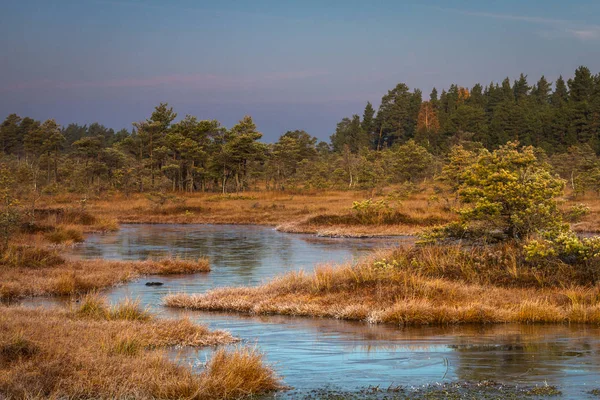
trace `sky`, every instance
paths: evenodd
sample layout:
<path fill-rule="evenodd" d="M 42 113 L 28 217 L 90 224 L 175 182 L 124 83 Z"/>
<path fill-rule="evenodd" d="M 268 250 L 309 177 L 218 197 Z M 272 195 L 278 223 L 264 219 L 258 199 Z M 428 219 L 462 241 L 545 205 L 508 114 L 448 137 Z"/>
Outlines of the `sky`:
<path fill-rule="evenodd" d="M 595 73 L 600 73 L 600 1 L 510 0 L 493 2 L 441 0 L 407 1 L 301 0 L 207 1 L 191 0 L 0 0 L 0 119 L 11 113 L 43 120 L 54 117 L 60 124 L 99 122 L 114 129 L 131 128 L 132 122 L 146 119 L 159 102 L 168 102 L 182 118 L 188 113 L 202 119 L 216 119 L 229 128 L 245 115 L 251 115 L 268 143 L 288 130 L 302 129 L 326 141 L 341 118 L 362 113 L 367 100 L 377 108 L 383 95 L 400 82 L 423 91 L 425 99 L 434 86 L 440 91 L 453 83 L 467 87 L 527 74 L 531 85 L 543 74 L 552 81 L 560 75 L 571 77 L 576 67 L 584 64 Z"/>

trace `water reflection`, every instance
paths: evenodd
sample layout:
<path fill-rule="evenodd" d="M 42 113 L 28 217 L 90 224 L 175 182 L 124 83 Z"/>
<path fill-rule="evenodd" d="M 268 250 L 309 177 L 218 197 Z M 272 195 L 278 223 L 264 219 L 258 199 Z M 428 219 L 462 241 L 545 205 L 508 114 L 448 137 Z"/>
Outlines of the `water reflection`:
<path fill-rule="evenodd" d="M 247 226 L 173 225 L 125 225 L 119 233 L 91 236 L 84 244 L 74 249 L 71 255 L 84 258 L 139 259 L 170 254 L 185 257 L 209 256 L 213 269 L 212 273 L 189 276 L 168 276 L 151 278 L 165 283 L 160 287 L 146 287 L 143 280 L 110 290 L 108 294 L 112 302 L 127 297 L 136 297 L 163 317 L 172 318 L 184 314 L 215 329 L 227 329 L 247 343 L 255 344 L 266 353 L 267 361 L 274 364 L 286 383 L 301 390 L 330 386 L 350 390 L 370 385 L 418 385 L 447 380 L 493 380 L 513 384 L 557 384 L 570 399 L 600 385 L 600 328 L 587 326 L 515 325 L 432 327 L 402 329 L 394 326 L 376 326 L 358 322 L 279 316 L 250 316 L 241 314 L 193 312 L 161 307 L 161 297 L 172 292 L 200 293 L 219 286 L 256 285 L 286 271 L 313 268 L 317 263 L 351 261 L 375 248 L 390 246 L 411 239 L 332 239 L 280 233 L 268 228 Z M 212 349 L 199 350 L 187 350 L 181 354 L 182 361 L 201 366 Z"/>
<path fill-rule="evenodd" d="M 472 380 L 495 379 L 500 376 L 519 382 L 535 381 L 541 379 L 560 384 L 565 379 L 572 380 L 578 377 L 588 377 L 587 383 L 595 383 L 599 372 L 600 328 L 581 325 L 564 326 L 560 325 L 507 325 L 495 327 L 479 334 L 476 341 L 469 337 L 456 337 L 454 342 L 450 347 L 457 353 L 456 375 L 462 379 Z M 587 381 L 583 378 L 582 383 Z"/>
<path fill-rule="evenodd" d="M 156 296 L 175 291 L 200 292 L 216 287 L 240 285 L 257 285 L 276 275 L 289 271 L 303 269 L 310 270 L 318 263 L 350 261 L 378 247 L 387 247 L 412 241 L 412 237 L 369 239 L 344 239 L 320 238 L 310 235 L 300 235 L 284 234 L 267 227 L 230 225 L 175 225 L 125 224 L 119 232 L 113 233 L 89 235 L 85 242 L 71 250 L 69 254 L 74 257 L 134 260 L 170 255 L 187 258 L 206 256 L 210 258 L 213 271 L 209 274 L 200 274 L 183 279 L 179 277 L 163 278 L 165 284 L 160 290 L 143 288 L 138 282 L 128 286 L 137 296 Z"/>

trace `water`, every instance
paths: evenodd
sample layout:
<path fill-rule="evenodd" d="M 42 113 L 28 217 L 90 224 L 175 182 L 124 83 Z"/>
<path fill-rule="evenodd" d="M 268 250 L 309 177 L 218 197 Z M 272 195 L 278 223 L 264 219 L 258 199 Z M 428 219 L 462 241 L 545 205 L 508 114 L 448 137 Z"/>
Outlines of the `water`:
<path fill-rule="evenodd" d="M 411 241 L 411 238 L 353 239 L 331 239 L 281 233 L 266 227 L 213 225 L 124 225 L 118 233 L 90 235 L 83 244 L 72 250 L 73 257 L 135 260 L 170 254 L 189 258 L 207 256 L 211 259 L 212 273 L 178 276 L 151 277 L 106 291 L 110 301 L 117 301 L 125 297 L 139 298 L 144 305 L 167 318 L 185 315 L 214 329 L 225 329 L 265 352 L 267 360 L 297 393 L 324 387 L 354 390 L 371 385 L 411 385 L 418 386 L 436 382 L 493 380 L 513 385 L 556 385 L 570 398 L 585 396 L 586 392 L 600 386 L 600 328 L 587 326 L 517 325 L 406 328 L 326 319 L 276 316 L 253 316 L 231 313 L 192 312 L 166 308 L 161 305 L 163 295 L 177 292 L 200 293 L 216 287 L 260 284 L 275 276 L 291 270 L 303 269 L 310 271 L 318 263 L 351 262 L 375 249 Z M 187 350 L 180 354 L 182 361 L 200 366 L 210 355 L 211 349 Z M 144 286 L 148 280 L 164 282 L 160 287 Z"/>

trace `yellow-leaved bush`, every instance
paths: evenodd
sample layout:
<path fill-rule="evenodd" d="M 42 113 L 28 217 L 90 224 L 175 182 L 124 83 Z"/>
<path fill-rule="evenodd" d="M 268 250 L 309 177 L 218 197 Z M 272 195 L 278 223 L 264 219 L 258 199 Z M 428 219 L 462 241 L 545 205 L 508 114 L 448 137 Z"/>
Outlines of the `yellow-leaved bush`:
<path fill-rule="evenodd" d="M 538 233 L 548 231 L 563 231 L 564 225 L 555 198 L 563 193 L 564 180 L 552 174 L 548 165 L 538 160 L 533 147 L 529 146 L 519 148 L 518 143 L 510 142 L 491 152 L 483 148 L 477 152 L 470 152 L 460 147 L 453 150 L 448 165 L 443 169 L 441 178 L 450 184 L 460 201 L 460 207 L 456 210 L 460 218 L 458 222 L 431 230 L 423 235 L 424 239 L 431 241 L 448 238 L 452 239 L 461 238 L 488 240 L 523 240 Z"/>
<path fill-rule="evenodd" d="M 460 147 L 452 151 L 449 162 L 442 172 L 441 179 L 447 182 L 460 201 L 457 211 L 460 220 L 423 233 L 421 243 L 429 243 L 447 240 L 466 239 L 476 242 L 484 242 L 509 240 L 522 244 L 524 260 L 539 265 L 552 258 L 571 264 L 591 265 L 590 261 L 600 260 L 600 237 L 579 238 L 563 220 L 555 199 L 563 193 L 564 181 L 551 173 L 549 166 L 539 160 L 532 146 L 519 148 L 517 143 L 510 142 L 493 152 L 483 149 L 473 153 Z M 568 219 L 575 220 L 589 211 L 586 206 L 580 205 L 570 211 L 578 217 Z"/>

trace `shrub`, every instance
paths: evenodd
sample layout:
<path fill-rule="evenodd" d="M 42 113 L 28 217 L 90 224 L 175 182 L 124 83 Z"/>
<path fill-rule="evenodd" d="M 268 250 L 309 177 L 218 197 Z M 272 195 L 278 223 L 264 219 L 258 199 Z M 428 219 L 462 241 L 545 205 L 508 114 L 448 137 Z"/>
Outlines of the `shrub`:
<path fill-rule="evenodd" d="M 388 198 L 392 200 L 407 200 L 409 197 L 424 190 L 420 189 L 419 186 L 409 181 L 410 182 L 405 182 L 400 185 L 397 189 L 388 195 Z"/>
<path fill-rule="evenodd" d="M 524 246 L 525 255 L 527 260 L 532 261 L 556 257 L 565 262 L 570 263 L 588 263 L 594 261 L 600 261 L 600 237 L 579 238 L 577 235 L 570 231 L 565 231 L 553 236 L 549 235 L 545 237 L 529 240 Z"/>
<path fill-rule="evenodd" d="M 173 201 L 177 198 L 175 195 L 162 192 L 153 192 L 146 194 L 146 199 L 151 203 L 154 208 L 159 209 L 166 205 L 169 202 Z"/>
<path fill-rule="evenodd" d="M 457 180 L 455 188 L 462 205 L 457 211 L 460 218 L 460 238 L 471 236 L 483 239 L 503 239 L 523 240 L 534 234 L 547 231 L 562 231 L 564 228 L 555 198 L 562 193 L 565 181 L 551 174 L 547 165 L 538 161 L 533 146 L 518 148 L 518 143 L 509 143 L 492 152 L 481 150 L 476 156 L 461 154 L 456 160 L 452 158 L 444 172 Z M 428 233 L 429 237 L 440 238 L 453 238 L 458 225 L 438 228 Z"/>
<path fill-rule="evenodd" d="M 573 223 L 580 222 L 582 218 L 590 213 L 590 209 L 587 205 L 583 204 L 577 204 L 572 206 L 571 206 L 569 210 L 564 214 L 565 219 L 569 222 Z"/>
<path fill-rule="evenodd" d="M 393 209 L 389 205 L 386 200 L 373 201 L 371 198 L 366 200 L 353 202 L 352 210 L 360 222 L 364 224 L 376 223 L 383 219 L 388 215 L 392 213 Z"/>
<path fill-rule="evenodd" d="M 21 218 L 18 201 L 14 196 L 14 190 L 15 180 L 6 164 L 0 164 L 0 246 L 0 250 L 3 250 L 7 248 L 11 237 L 16 232 L 19 227 Z"/>

